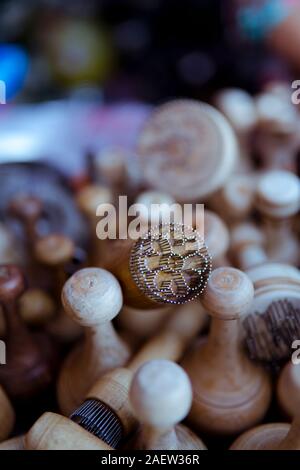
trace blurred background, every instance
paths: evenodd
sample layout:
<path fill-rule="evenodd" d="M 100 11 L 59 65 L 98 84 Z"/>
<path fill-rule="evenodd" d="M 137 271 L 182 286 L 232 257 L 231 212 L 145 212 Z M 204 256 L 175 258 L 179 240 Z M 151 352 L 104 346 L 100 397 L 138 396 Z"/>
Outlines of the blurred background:
<path fill-rule="evenodd" d="M 136 134 L 151 106 L 176 97 L 187 97 L 210 101 L 216 90 L 238 86 L 254 95 L 270 82 L 284 82 L 290 84 L 295 77 L 295 62 L 291 44 L 300 44 L 300 37 L 292 38 L 283 31 L 283 41 L 275 39 L 271 45 L 266 38 L 268 32 L 282 21 L 299 0 L 201 0 L 76 0 L 69 2 L 54 0 L 3 0 L 0 5 L 0 78 L 6 85 L 6 106 L 0 106 L 0 163 L 44 159 L 51 155 L 51 162 L 68 175 L 76 175 L 84 171 L 85 161 L 82 155 L 87 149 L 96 152 L 104 146 L 115 144 L 131 148 L 136 140 Z"/>
<path fill-rule="evenodd" d="M 113 102 L 123 100 L 139 100 L 154 103 L 173 97 L 186 96 L 202 99 L 208 98 L 215 89 L 230 86 L 239 86 L 253 92 L 259 90 L 266 81 L 290 78 L 291 70 L 282 60 L 260 41 L 252 41 L 239 33 L 236 19 L 240 3 L 233 0 L 117 0 L 75 0 L 69 3 L 56 0 L 2 0 L 0 10 L 0 79 L 7 79 L 7 101 L 15 100 L 19 102 L 39 101 L 69 96 L 86 97 Z"/>

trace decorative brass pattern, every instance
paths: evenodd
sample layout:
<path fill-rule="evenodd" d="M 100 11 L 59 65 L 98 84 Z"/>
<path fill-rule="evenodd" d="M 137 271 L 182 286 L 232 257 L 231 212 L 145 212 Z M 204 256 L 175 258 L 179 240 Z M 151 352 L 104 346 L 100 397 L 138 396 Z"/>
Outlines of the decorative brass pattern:
<path fill-rule="evenodd" d="M 162 224 L 150 230 L 137 241 L 132 250 L 130 262 L 131 273 L 136 283 L 145 295 L 155 302 L 164 303 L 182 304 L 192 300 L 202 293 L 205 288 L 211 272 L 211 258 L 204 242 L 200 236 L 194 229 L 176 224 Z"/>

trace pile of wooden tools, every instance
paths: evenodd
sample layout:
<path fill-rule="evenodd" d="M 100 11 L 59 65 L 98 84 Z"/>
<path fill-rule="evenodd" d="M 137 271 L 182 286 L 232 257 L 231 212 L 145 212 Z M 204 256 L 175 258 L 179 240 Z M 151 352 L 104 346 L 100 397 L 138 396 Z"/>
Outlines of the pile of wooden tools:
<path fill-rule="evenodd" d="M 270 84 L 256 98 L 239 89 L 221 90 L 210 104 L 189 100 L 174 100 L 155 109 L 140 132 L 134 157 L 122 148 L 105 149 L 87 157 L 87 182 L 74 190 L 74 200 L 88 230 L 88 239 L 81 245 L 61 228 L 42 230 L 48 202 L 31 191 L 16 193 L 7 202 L 0 232 L 0 448 L 17 450 L 92 449 L 202 450 L 209 449 L 300 449 L 300 181 L 298 171 L 300 112 L 291 102 L 289 87 L 281 84 Z M 193 218 L 192 227 L 178 222 L 178 212 L 168 226 L 162 222 L 165 208 L 183 208 L 185 204 L 204 204 L 204 218 Z M 133 214 L 123 213 L 117 200 L 122 194 L 139 207 L 140 237 L 131 238 Z M 105 218 L 117 239 L 99 239 L 98 223 Z M 128 239 L 118 239 L 118 226 L 126 224 Z M 99 212 L 99 205 L 107 209 L 109 215 Z"/>

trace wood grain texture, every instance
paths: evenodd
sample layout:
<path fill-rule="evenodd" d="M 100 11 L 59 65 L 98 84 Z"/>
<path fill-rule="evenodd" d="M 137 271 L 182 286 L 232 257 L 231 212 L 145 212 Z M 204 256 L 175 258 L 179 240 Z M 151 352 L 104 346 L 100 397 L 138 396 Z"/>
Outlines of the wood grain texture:
<path fill-rule="evenodd" d="M 67 314 L 84 328 L 85 337 L 83 341 L 74 348 L 63 363 L 57 386 L 57 395 L 61 409 L 65 414 L 69 414 L 81 403 L 90 387 L 103 374 L 117 367 L 121 367 L 128 361 L 130 353 L 128 348 L 117 335 L 111 321 L 119 312 L 122 306 L 122 294 L 120 286 L 116 278 L 109 272 L 100 268 L 86 268 L 75 273 L 65 284 L 62 294 L 62 301 Z"/>
<path fill-rule="evenodd" d="M 81 427 L 67 418 L 54 413 L 47 412 L 40 417 L 31 428 L 26 435 L 24 441 L 26 450 L 113 450 L 101 440 L 87 432 Z"/>
<path fill-rule="evenodd" d="M 8 437 L 12 431 L 15 421 L 15 413 L 12 405 L 10 401 L 3 388 L 0 385 L 0 442 Z"/>
<path fill-rule="evenodd" d="M 141 424 L 133 445 L 134 449 L 161 450 L 181 450 L 196 449 L 200 450 L 205 448 L 202 441 L 188 429 L 177 424 L 185 418 L 190 408 L 192 400 L 192 393 L 191 384 L 187 375 L 180 366 L 173 362 L 165 360 L 152 360 L 141 366 L 135 374 L 132 381 L 130 391 L 130 399 L 134 414 Z"/>
<path fill-rule="evenodd" d="M 207 340 L 195 345 L 183 359 L 182 364 L 189 376 L 193 386 L 194 398 L 188 421 L 193 428 L 214 434 L 225 435 L 235 434 L 248 428 L 262 419 L 268 408 L 271 396 L 271 389 L 270 380 L 267 374 L 248 359 L 241 347 L 239 329 L 239 317 L 249 309 L 254 293 L 253 285 L 247 276 L 239 270 L 232 268 L 217 268 L 212 274 L 202 300 L 202 304 L 212 316 L 211 328 Z"/>

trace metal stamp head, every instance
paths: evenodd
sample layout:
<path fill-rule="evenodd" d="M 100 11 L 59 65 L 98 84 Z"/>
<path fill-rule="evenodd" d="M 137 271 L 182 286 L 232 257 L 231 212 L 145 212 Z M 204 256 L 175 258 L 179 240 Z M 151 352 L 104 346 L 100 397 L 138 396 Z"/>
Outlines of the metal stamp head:
<path fill-rule="evenodd" d="M 135 244 L 131 252 L 130 265 L 131 274 L 138 287 L 147 297 L 156 302 L 161 303 L 183 304 L 194 299 L 204 291 L 211 272 L 211 257 L 203 240 L 195 229 L 178 224 L 162 224 L 149 230 Z"/>

